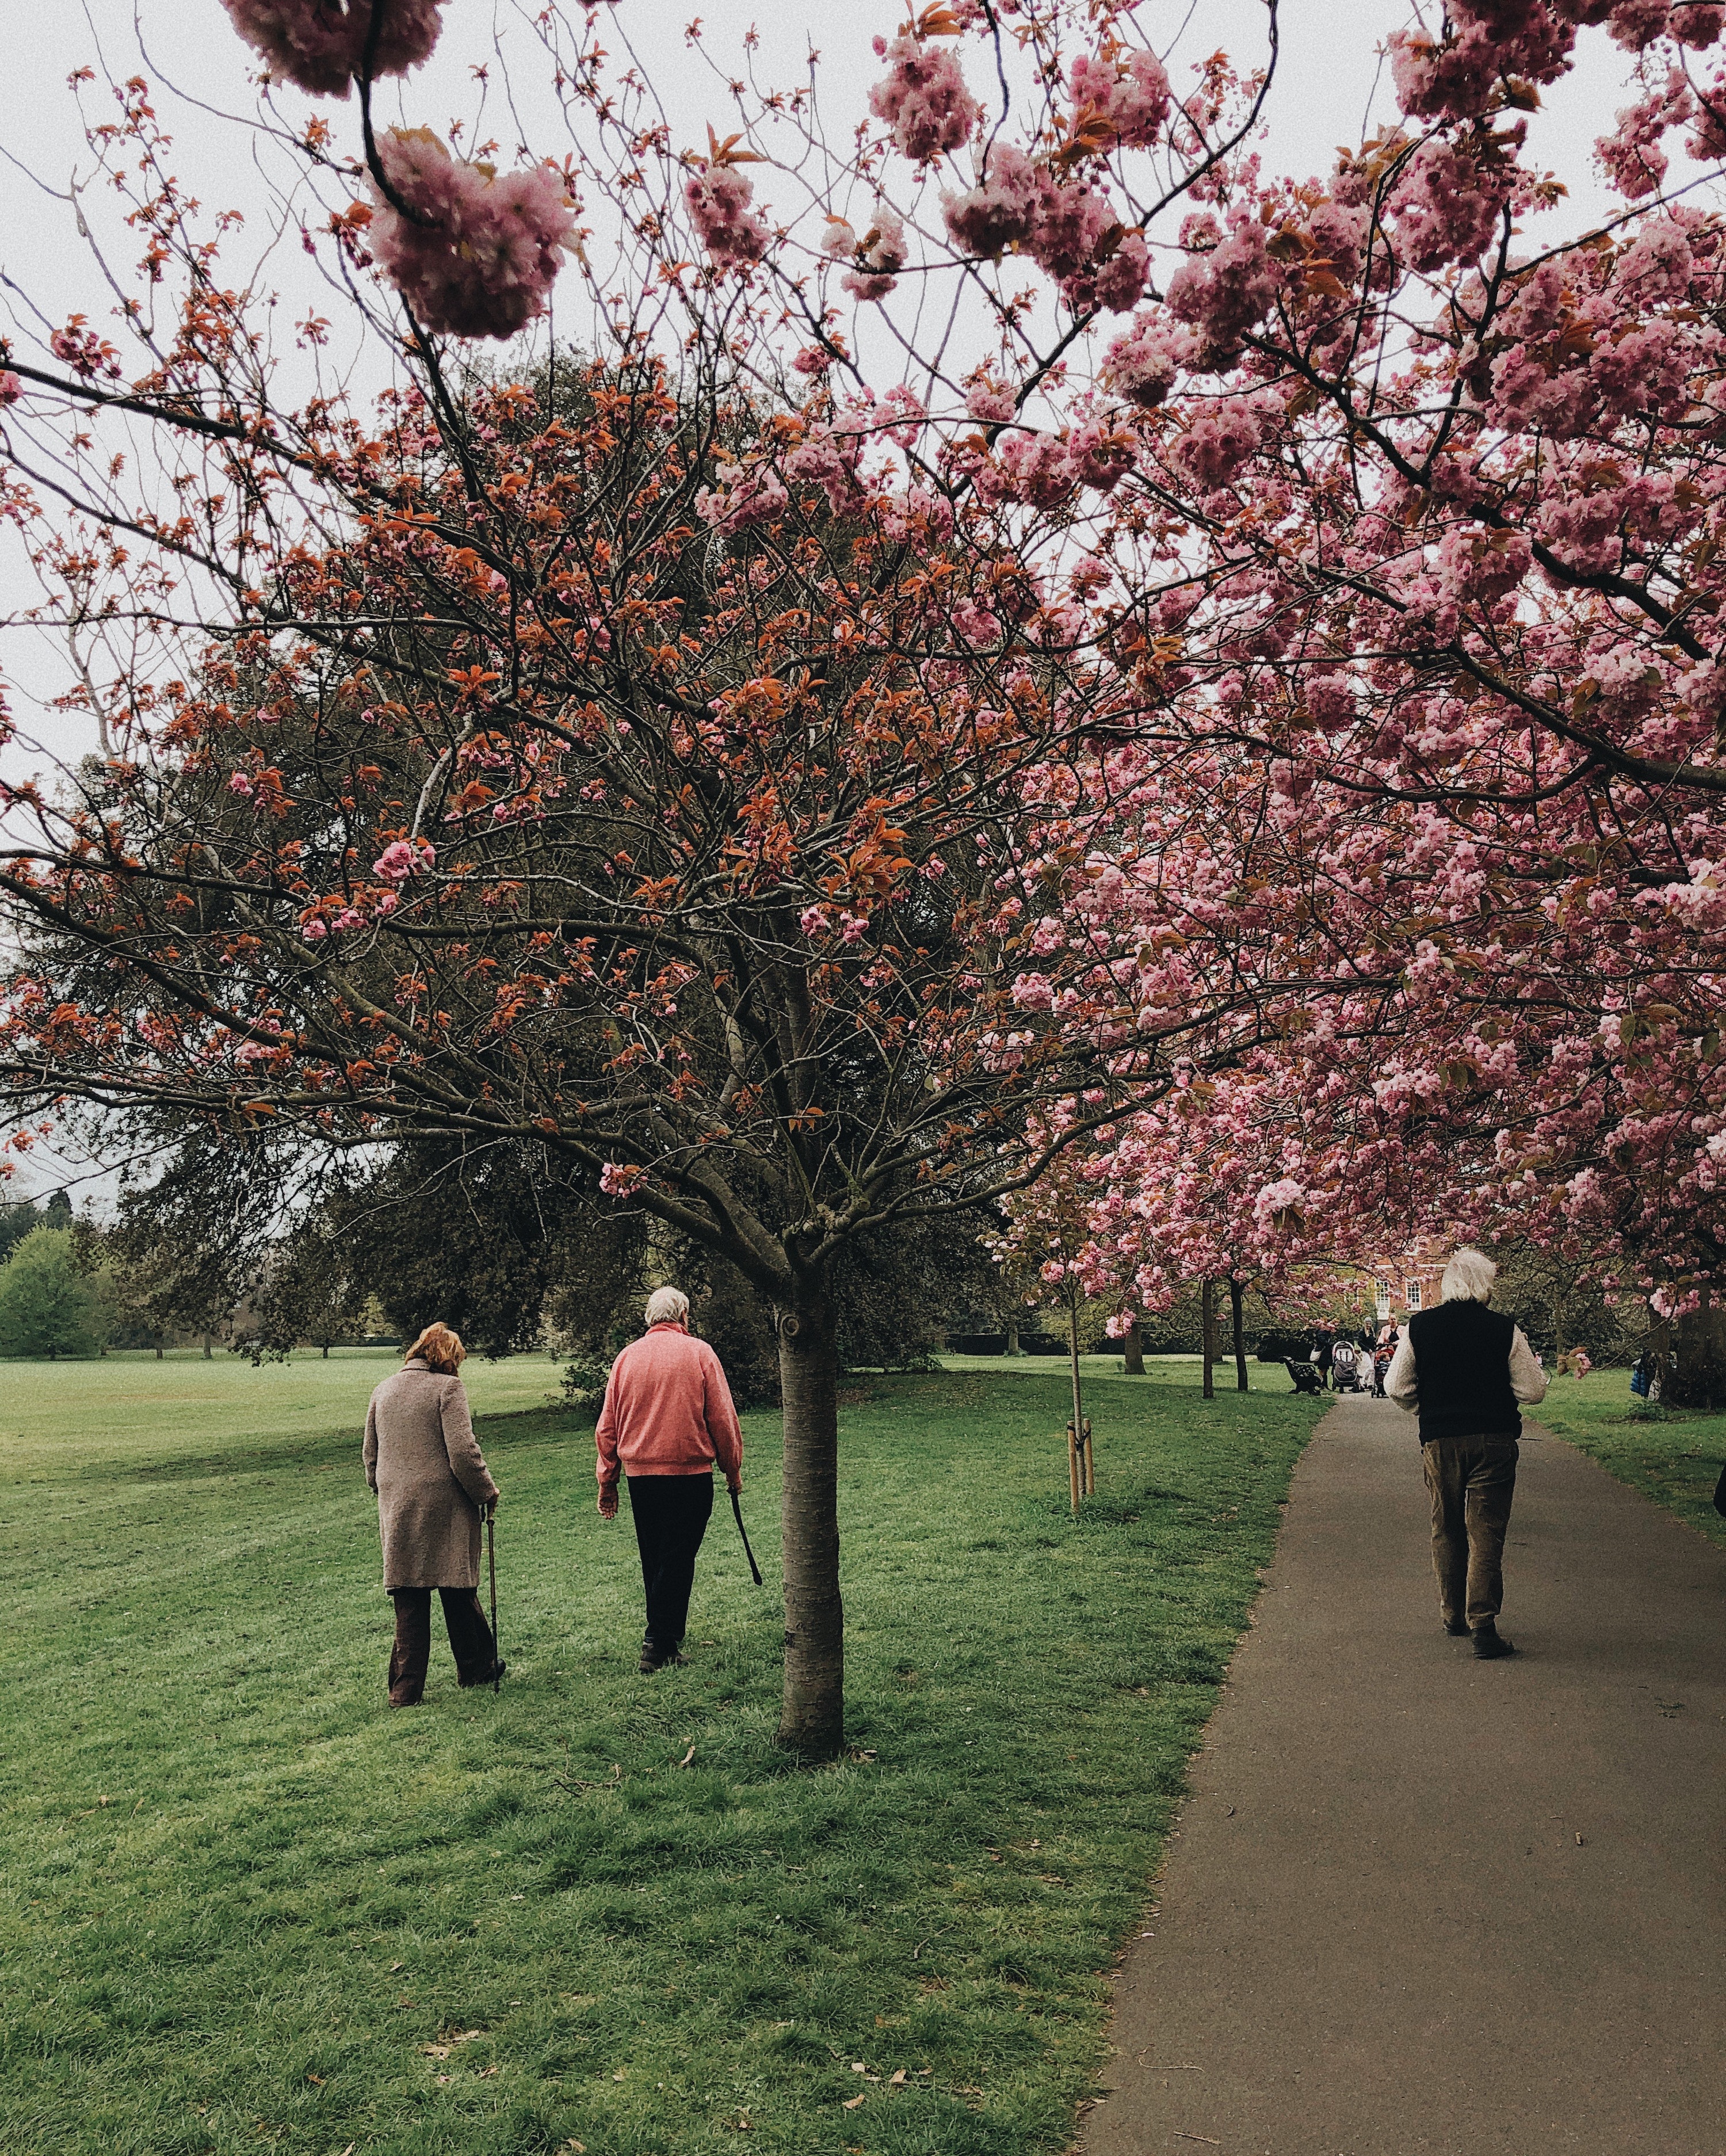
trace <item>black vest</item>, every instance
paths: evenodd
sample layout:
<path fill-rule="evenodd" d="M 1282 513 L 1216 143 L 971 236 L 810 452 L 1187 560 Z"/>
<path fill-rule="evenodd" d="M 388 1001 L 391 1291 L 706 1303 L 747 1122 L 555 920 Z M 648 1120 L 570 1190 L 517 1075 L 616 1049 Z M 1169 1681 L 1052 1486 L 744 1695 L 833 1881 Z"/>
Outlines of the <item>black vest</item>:
<path fill-rule="evenodd" d="M 1457 1300 L 1410 1317 L 1407 1330 L 1415 1355 L 1420 1440 L 1423 1444 L 1437 1439 L 1478 1435 L 1513 1440 L 1521 1435 L 1521 1417 L 1509 1375 L 1509 1358 L 1515 1332 L 1514 1320 L 1472 1300 Z"/>

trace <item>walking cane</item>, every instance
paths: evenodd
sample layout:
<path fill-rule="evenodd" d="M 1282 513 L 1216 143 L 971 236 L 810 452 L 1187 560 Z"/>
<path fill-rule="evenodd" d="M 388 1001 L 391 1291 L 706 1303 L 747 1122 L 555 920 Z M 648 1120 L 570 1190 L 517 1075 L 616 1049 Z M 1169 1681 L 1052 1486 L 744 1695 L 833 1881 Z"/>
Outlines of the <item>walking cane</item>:
<path fill-rule="evenodd" d="M 730 1492 L 732 1509 L 755 1584 L 760 1586 L 763 1584 L 763 1574 L 754 1558 L 742 1520 L 739 1494 L 735 1489 Z"/>
<path fill-rule="evenodd" d="M 487 1504 L 485 1514 L 491 1604 L 491 1620 L 494 1651 L 494 1696 L 501 1692 L 501 1660 L 498 1649 L 496 1577 L 495 1548 L 495 1506 Z"/>

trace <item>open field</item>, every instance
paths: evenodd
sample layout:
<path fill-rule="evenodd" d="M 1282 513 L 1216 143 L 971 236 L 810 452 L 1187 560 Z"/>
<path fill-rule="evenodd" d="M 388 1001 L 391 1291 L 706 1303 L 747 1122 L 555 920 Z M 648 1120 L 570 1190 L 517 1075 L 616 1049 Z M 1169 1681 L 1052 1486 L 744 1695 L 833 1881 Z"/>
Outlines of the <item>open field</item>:
<path fill-rule="evenodd" d="M 253 1367 L 246 1359 L 220 1351 L 208 1360 L 194 1348 L 168 1351 L 161 1360 L 148 1351 L 115 1352 L 99 1358 L 61 1362 L 0 1360 L 0 1482 L 102 1458 L 127 1459 L 141 1444 L 155 1460 L 181 1457 L 212 1445 L 226 1450 L 241 1432 L 248 1442 L 282 1441 L 311 1432 L 323 1438 L 350 1427 L 357 1447 L 370 1389 L 401 1362 L 396 1349 L 333 1349 L 327 1359 L 303 1350 L 289 1361 Z M 557 1398 L 561 1365 L 543 1355 L 470 1360 L 463 1373 L 476 1415 L 542 1407 Z"/>
<path fill-rule="evenodd" d="M 499 1479 L 504 1693 L 459 1693 L 440 1640 L 424 1707 L 391 1715 L 383 1697 L 389 1626 L 356 1432 L 377 1358 L 270 1369 L 146 1358 L 0 1371 L 13 1413 L 3 1492 L 9 1558 L 0 1599 L 7 1787 L 0 1943 L 0 2145 L 9 2156 L 193 2156 L 274 2148 L 314 2155 L 492 2156 L 582 2143 L 592 2156 L 705 2156 L 720 2149 L 906 2156 L 1015 2156 L 1061 2148 L 1099 2060 L 1107 1968 L 1141 1907 L 1168 1815 L 1266 1558 L 1312 1405 L 1135 1381 L 1097 1387 L 1100 1497 L 1076 1527 L 1065 1506 L 1064 1371 L 877 1380 L 843 1419 L 851 1757 L 809 1771 L 776 1750 L 777 1604 L 751 1587 L 728 1519 L 717 1515 L 698 1577 L 690 1668 L 641 1680 L 634 1542 L 593 1513 L 590 1433 L 557 1412 L 485 1416 L 489 1386 L 546 1388 L 547 1364 L 473 1367 L 481 1433 Z M 777 1569 L 777 1430 L 750 1418 L 747 1507 L 770 1583 Z"/>
<path fill-rule="evenodd" d="M 1633 1412 L 1626 1369 L 1594 1371 L 1582 1379 L 1554 1376 L 1546 1399 L 1530 1415 L 1590 1455 L 1621 1480 L 1667 1508 L 1718 1543 L 1726 1543 L 1726 1522 L 1714 1511 L 1711 1498 L 1726 1455 L 1726 1416 L 1671 1409 L 1662 1418 Z"/>

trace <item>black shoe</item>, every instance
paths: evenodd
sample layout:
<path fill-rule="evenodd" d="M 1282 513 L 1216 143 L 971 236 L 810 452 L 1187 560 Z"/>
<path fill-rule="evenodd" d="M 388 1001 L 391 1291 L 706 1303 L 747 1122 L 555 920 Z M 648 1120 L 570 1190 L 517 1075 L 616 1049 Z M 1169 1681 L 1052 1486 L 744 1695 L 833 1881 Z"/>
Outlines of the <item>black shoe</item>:
<path fill-rule="evenodd" d="M 506 1661 L 501 1659 L 495 1661 L 492 1667 L 480 1676 L 458 1678 L 461 1688 L 472 1688 L 480 1686 L 496 1684 L 506 1671 L 507 1665 Z"/>
<path fill-rule="evenodd" d="M 1454 1637 L 1468 1636 L 1470 1628 L 1464 1618 L 1446 1622 L 1444 1630 L 1449 1635 Z"/>
<path fill-rule="evenodd" d="M 1473 1651 L 1477 1659 L 1488 1660 L 1503 1658 L 1514 1654 L 1516 1650 L 1513 1645 L 1499 1635 L 1493 1622 L 1489 1620 L 1473 1630 Z"/>

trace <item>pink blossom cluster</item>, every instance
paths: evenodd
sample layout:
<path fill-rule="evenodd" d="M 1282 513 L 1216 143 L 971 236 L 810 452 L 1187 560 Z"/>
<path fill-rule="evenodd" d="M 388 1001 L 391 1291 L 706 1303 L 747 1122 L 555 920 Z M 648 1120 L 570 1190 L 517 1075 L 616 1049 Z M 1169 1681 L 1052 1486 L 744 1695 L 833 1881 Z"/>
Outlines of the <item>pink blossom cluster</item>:
<path fill-rule="evenodd" d="M 871 89 L 871 112 L 892 129 L 894 141 L 901 154 L 916 164 L 926 164 L 962 146 L 981 117 L 982 110 L 966 86 L 959 61 L 950 46 L 918 39 L 914 33 L 902 32 L 890 43 L 879 36 L 873 40 L 876 54 L 888 62 L 888 73 Z"/>
<path fill-rule="evenodd" d="M 967 254 L 994 259 L 1009 249 L 1020 249 L 1061 285 L 1064 297 L 1076 311 L 1102 306 L 1123 313 L 1137 304 L 1148 278 L 1149 258 L 1143 236 L 1125 229 L 1107 192 L 1079 181 L 1060 178 L 1010 144 L 996 143 L 988 151 L 985 169 L 970 191 L 943 198 L 943 218 L 953 244 Z"/>
<path fill-rule="evenodd" d="M 943 218 L 953 243 L 963 254 L 993 259 L 1028 238 L 1035 218 L 1042 175 L 1028 155 L 1010 143 L 1003 141 L 989 145 L 975 185 L 964 193 L 943 196 Z"/>
<path fill-rule="evenodd" d="M 390 844 L 373 865 L 373 872 L 387 882 L 402 884 L 418 875 L 428 872 L 435 865 L 436 850 L 429 841 L 401 839 Z"/>
<path fill-rule="evenodd" d="M 371 244 L 376 259 L 428 330 L 458 336 L 508 338 L 542 311 L 576 227 L 562 174 L 548 164 L 497 174 L 484 166 L 455 160 L 430 130 L 392 131 L 379 144 L 380 165 L 389 187 L 411 215 L 393 207 L 375 180 Z"/>
<path fill-rule="evenodd" d="M 1171 90 L 1165 69 L 1154 54 L 1140 49 L 1114 60 L 1098 55 L 1081 55 L 1073 64 L 1069 81 L 1077 121 L 1100 122 L 1113 142 L 1129 148 L 1150 148 L 1158 139 L 1169 114 Z"/>
<path fill-rule="evenodd" d="M 715 531 L 723 534 L 776 520 L 789 508 L 790 497 L 782 479 L 769 464 L 763 462 L 745 468 L 722 463 L 717 470 L 717 488 L 699 490 L 695 500 L 698 515 Z"/>
<path fill-rule="evenodd" d="M 835 219 L 831 223 L 823 249 L 830 257 L 853 264 L 841 280 L 843 289 L 859 301 L 880 300 L 892 292 L 908 256 L 909 246 L 903 220 L 885 204 L 877 206 L 870 229 L 860 239 L 846 221 Z"/>
<path fill-rule="evenodd" d="M 1415 271 L 1426 274 L 1457 262 L 1472 263 L 1486 252 L 1498 234 L 1513 195 L 1517 170 L 1496 139 L 1490 151 L 1472 144 L 1467 146 L 1441 138 L 1420 144 L 1411 154 L 1388 202 L 1387 220 L 1404 261 Z M 1519 147 L 1523 131 L 1517 130 L 1511 139 Z"/>
<path fill-rule="evenodd" d="M 375 13 L 381 4 L 383 16 L 373 59 L 373 73 L 381 75 L 401 74 L 425 61 L 435 47 L 440 31 L 442 0 L 222 0 L 235 29 L 263 58 L 272 71 L 312 94 L 346 98 L 352 81 L 361 74 Z"/>
<path fill-rule="evenodd" d="M 23 394 L 23 385 L 19 377 L 11 370 L 0 370 L 0 409 L 18 401 Z"/>
<path fill-rule="evenodd" d="M 715 160 L 691 175 L 685 183 L 685 198 L 699 238 L 717 269 L 745 268 L 764 259 L 773 234 L 763 217 L 753 207 L 753 182 L 735 166 Z"/>
<path fill-rule="evenodd" d="M 1217 234 L 1208 218 L 1192 235 L 1201 245 L 1170 279 L 1167 301 L 1170 313 L 1192 331 L 1195 342 L 1194 366 L 1210 371 L 1222 371 L 1238 358 L 1247 334 L 1259 325 L 1275 302 L 1284 283 L 1283 271 L 1269 252 L 1269 235 L 1264 224 L 1255 214 L 1240 209 L 1230 214 L 1226 232 Z"/>
<path fill-rule="evenodd" d="M 1182 325 L 1170 322 L 1158 315 L 1148 313 L 1137 316 L 1128 329 L 1112 341 L 1105 355 L 1102 372 L 1103 383 L 1143 409 L 1153 409 L 1166 400 L 1181 370 L 1194 364 L 1197 346 L 1192 332 Z"/>

